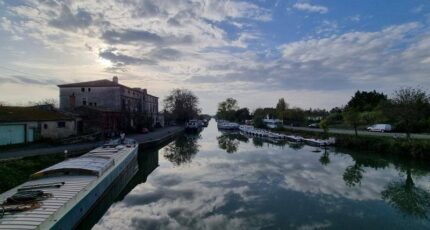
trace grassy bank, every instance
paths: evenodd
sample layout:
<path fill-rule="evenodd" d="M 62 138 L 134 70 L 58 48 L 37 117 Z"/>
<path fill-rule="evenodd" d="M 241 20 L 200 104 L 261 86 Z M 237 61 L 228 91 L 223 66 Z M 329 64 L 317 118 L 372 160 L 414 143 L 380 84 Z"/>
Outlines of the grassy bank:
<path fill-rule="evenodd" d="M 53 154 L 55 155 L 44 156 L 30 157 L 19 159 L 0 161 L 0 194 L 28 180 L 30 175 L 38 171 L 61 161 L 65 159 L 63 154 Z"/>
<path fill-rule="evenodd" d="M 385 137 L 369 136 L 358 136 L 346 134 L 329 134 L 328 136 L 336 138 L 336 147 L 347 148 L 347 149 L 367 151 L 370 152 L 375 152 L 379 154 L 396 154 L 413 158 L 430 160 L 430 140 L 414 139 L 409 140 L 402 138 Z M 323 138 L 327 137 L 326 134 L 318 132 L 304 131 L 281 130 L 282 133 L 291 134 L 300 134 L 300 135 L 308 138 L 309 137 Z"/>

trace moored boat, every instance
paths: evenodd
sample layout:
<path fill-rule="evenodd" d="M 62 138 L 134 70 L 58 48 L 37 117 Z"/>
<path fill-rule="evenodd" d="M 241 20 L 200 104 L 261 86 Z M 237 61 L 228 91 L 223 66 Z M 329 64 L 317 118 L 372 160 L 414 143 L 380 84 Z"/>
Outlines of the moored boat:
<path fill-rule="evenodd" d="M 189 120 L 186 124 L 185 130 L 188 132 L 197 132 L 201 131 L 202 127 L 201 123 L 197 120 Z"/>
<path fill-rule="evenodd" d="M 127 182 L 135 175 L 138 170 L 137 156 L 138 152 L 138 145 L 134 140 L 126 139 L 122 141 L 118 140 L 112 141 L 79 157 L 69 159 L 42 170 L 32 175 L 30 180 L 0 195 L 0 229 L 71 229 L 75 228 L 91 209 L 95 206 L 112 184 L 119 180 Z"/>
<path fill-rule="evenodd" d="M 225 130 L 235 130 L 239 129 L 239 124 L 232 122 L 225 121 L 221 120 L 219 120 L 218 122 L 217 120 L 217 125 L 218 129 Z"/>

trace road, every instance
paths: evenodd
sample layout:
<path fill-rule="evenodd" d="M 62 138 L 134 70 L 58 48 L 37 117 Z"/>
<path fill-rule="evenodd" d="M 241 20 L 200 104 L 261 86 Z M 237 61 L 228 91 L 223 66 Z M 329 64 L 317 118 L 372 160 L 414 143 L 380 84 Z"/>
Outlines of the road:
<path fill-rule="evenodd" d="M 371 132 L 359 130 L 357 135 L 376 136 L 394 137 L 399 138 L 406 138 L 406 134 L 402 133 L 398 133 L 388 132 L 390 133 Z M 318 128 L 299 127 L 285 126 L 283 127 L 286 129 L 291 130 L 295 130 L 313 132 L 323 132 L 323 130 Z M 355 135 L 355 131 L 354 130 L 344 129 L 329 129 L 329 133 L 336 134 L 342 134 Z M 430 139 L 430 134 L 411 134 L 411 138 L 418 139 Z"/>
<path fill-rule="evenodd" d="M 24 148 L 5 150 L 0 150 L 0 160 L 13 159 L 34 156 L 63 153 L 66 149 L 70 155 L 75 154 L 89 150 L 97 147 L 103 144 L 106 141 L 97 141 L 99 142 L 83 143 L 66 145 L 56 146 L 46 146 L 32 149 Z M 135 139 L 137 142 L 142 143 L 149 142 L 153 140 L 157 140 L 169 135 L 182 131 L 184 127 L 174 126 L 155 130 L 156 131 L 145 134 L 134 134 L 125 137 Z"/>

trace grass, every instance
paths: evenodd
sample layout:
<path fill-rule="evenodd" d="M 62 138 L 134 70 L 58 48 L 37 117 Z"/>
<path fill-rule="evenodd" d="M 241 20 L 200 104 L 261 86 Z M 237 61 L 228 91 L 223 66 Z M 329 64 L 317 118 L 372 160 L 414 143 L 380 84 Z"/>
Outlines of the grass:
<path fill-rule="evenodd" d="M 29 157 L 21 159 L 16 159 L 10 160 L 0 161 L 0 194 L 28 180 L 30 175 L 40 170 L 64 160 L 64 154 L 55 154 L 53 155 L 39 156 L 33 157 Z"/>
<path fill-rule="evenodd" d="M 412 158 L 430 160 L 430 140 L 422 139 L 414 139 L 408 140 L 404 138 L 396 138 L 385 136 L 371 136 L 361 135 L 357 136 L 348 134 L 328 134 L 318 132 L 295 130 L 282 130 L 281 133 L 292 134 L 299 134 L 306 138 L 314 137 L 315 138 L 327 138 L 328 136 L 336 138 L 336 147 L 339 147 L 354 150 L 376 152 L 380 154 L 387 154 L 404 156 Z"/>

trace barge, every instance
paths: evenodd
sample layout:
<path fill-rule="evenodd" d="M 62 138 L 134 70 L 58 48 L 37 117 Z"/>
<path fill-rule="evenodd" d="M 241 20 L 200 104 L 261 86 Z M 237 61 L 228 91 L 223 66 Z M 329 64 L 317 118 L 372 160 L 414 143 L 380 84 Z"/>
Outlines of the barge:
<path fill-rule="evenodd" d="M 125 186 L 138 171 L 138 144 L 132 139 L 112 141 L 79 157 L 69 159 L 35 173 L 31 176 L 29 181 L 14 188 L 0 195 L 0 229 L 75 229 L 94 206 L 104 197 L 111 186 L 119 181 Z"/>

